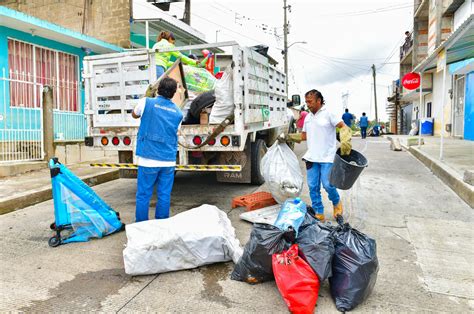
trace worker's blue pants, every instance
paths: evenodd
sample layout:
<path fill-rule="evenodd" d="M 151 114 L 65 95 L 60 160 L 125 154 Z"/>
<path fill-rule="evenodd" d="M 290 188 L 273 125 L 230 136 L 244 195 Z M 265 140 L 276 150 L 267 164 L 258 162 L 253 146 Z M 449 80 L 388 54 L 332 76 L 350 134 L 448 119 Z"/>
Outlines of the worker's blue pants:
<path fill-rule="evenodd" d="M 162 66 L 158 66 L 157 64 L 156 69 L 156 75 L 157 79 L 161 77 L 164 73 L 165 72 L 165 68 Z"/>
<path fill-rule="evenodd" d="M 328 195 L 329 199 L 332 201 L 333 205 L 339 204 L 340 198 L 336 188 L 329 183 L 329 178 L 331 171 L 333 163 L 320 163 L 314 162 L 311 168 L 307 170 L 307 180 L 311 199 L 312 203 L 312 206 L 316 213 L 320 214 L 324 214 L 324 207 L 322 202 L 321 193 L 321 182 Z"/>
<path fill-rule="evenodd" d="M 170 202 L 170 198 L 174 180 L 174 175 L 175 167 L 145 167 L 139 166 L 138 169 L 136 203 L 136 222 L 148 220 L 149 203 L 156 185 L 157 189 L 157 200 L 155 212 L 155 219 L 164 219 L 169 217 Z"/>

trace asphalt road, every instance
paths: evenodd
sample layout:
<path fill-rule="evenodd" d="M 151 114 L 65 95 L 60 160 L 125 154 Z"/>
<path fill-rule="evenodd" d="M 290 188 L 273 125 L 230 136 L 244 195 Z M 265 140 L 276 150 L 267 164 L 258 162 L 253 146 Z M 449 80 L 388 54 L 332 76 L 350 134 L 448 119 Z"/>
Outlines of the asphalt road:
<path fill-rule="evenodd" d="M 274 282 L 252 285 L 230 280 L 233 263 L 226 263 L 158 275 L 131 277 L 124 273 L 122 253 L 127 238 L 124 232 L 88 242 L 63 245 L 56 248 L 48 247 L 47 240 L 52 235 L 48 225 L 54 220 L 52 200 L 0 216 L 0 256 L 1 260 L 0 287 L 0 311 L 48 312 L 79 311 L 132 312 L 288 312 Z M 428 312 L 474 312 L 474 300 L 472 289 L 474 275 L 470 265 L 473 257 L 471 228 L 474 215 L 471 209 L 420 163 L 406 152 L 389 151 L 389 142 L 383 139 L 366 139 L 368 141 L 354 140 L 354 147 L 364 152 L 370 163 L 352 190 L 341 192 L 346 209 L 345 218 L 354 226 L 377 240 L 380 269 L 375 290 L 365 303 L 356 308 L 355 312 L 421 311 Z M 236 196 L 253 192 L 266 187 L 217 183 L 212 173 L 177 173 L 172 196 L 172 215 L 205 203 L 215 205 L 227 213 L 243 246 L 247 242 L 252 226 L 238 218 L 243 208 L 231 209 L 231 199 Z M 94 190 L 120 214 L 125 223 L 133 223 L 135 202 L 136 180 L 120 179 L 96 186 Z M 321 286 L 317 312 L 336 312 L 327 282 Z M 296 152 L 300 157 L 306 146 L 297 144 Z M 332 212 L 324 195 L 327 217 Z M 301 198 L 310 201 L 306 186 Z"/>

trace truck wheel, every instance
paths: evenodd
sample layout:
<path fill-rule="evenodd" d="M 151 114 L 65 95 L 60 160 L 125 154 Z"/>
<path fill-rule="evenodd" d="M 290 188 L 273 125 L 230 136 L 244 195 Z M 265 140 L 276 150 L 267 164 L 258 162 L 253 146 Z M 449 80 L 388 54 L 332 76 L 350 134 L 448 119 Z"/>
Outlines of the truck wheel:
<path fill-rule="evenodd" d="M 262 185 L 265 181 L 262 175 L 260 169 L 261 161 L 264 155 L 266 154 L 267 150 L 264 140 L 258 139 L 253 143 L 251 143 L 251 183 L 257 185 Z"/>

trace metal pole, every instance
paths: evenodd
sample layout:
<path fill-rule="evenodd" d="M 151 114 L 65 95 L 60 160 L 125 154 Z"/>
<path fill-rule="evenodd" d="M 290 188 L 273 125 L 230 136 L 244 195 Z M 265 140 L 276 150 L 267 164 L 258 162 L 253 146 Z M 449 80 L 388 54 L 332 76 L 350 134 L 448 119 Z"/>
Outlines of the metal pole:
<path fill-rule="evenodd" d="M 373 75 L 374 85 L 374 94 L 375 112 L 375 117 L 376 123 L 378 126 L 378 120 L 377 103 L 376 85 L 376 69 L 374 63 L 372 66 Z"/>
<path fill-rule="evenodd" d="M 421 145 L 421 126 L 422 128 L 421 118 L 423 103 L 422 90 L 423 84 L 422 86 L 423 80 L 423 74 L 424 73 L 420 72 L 420 92 L 419 94 L 420 98 L 418 109 L 419 128 L 418 133 L 418 146 L 420 149 Z"/>
<path fill-rule="evenodd" d="M 446 78 L 446 64 L 443 69 L 443 78 L 442 91 L 442 95 L 441 102 L 442 100 L 441 109 L 441 129 L 440 148 L 440 160 L 443 160 L 444 137 L 445 129 L 445 123 L 444 125 L 445 120 L 444 115 L 445 117 L 444 108 L 445 98 L 446 90 L 445 92 Z"/>
<path fill-rule="evenodd" d="M 145 29 L 146 35 L 145 33 L 146 41 L 146 49 L 149 49 L 149 22 L 147 21 L 145 21 Z"/>
<path fill-rule="evenodd" d="M 53 89 L 49 86 L 44 86 L 42 95 L 43 99 L 43 106 L 42 110 L 43 114 L 43 131 L 44 155 L 44 159 L 48 160 L 54 156 L 54 147 L 53 142 L 54 138 L 53 127 Z"/>
<path fill-rule="evenodd" d="M 284 0 L 284 24 L 283 28 L 284 36 L 284 70 L 286 78 L 285 83 L 285 91 L 288 96 L 288 46 L 287 35 L 288 31 L 287 14 L 287 0 Z"/>

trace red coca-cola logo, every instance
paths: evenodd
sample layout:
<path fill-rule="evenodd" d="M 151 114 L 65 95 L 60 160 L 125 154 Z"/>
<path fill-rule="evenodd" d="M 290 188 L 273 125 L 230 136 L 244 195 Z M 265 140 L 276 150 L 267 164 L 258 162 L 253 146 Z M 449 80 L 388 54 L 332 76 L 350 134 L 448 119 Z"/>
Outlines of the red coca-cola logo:
<path fill-rule="evenodd" d="M 411 73 L 407 73 L 402 79 L 402 85 L 407 89 L 412 90 L 418 88 L 420 85 L 420 76 L 419 74 L 414 72 L 409 72 Z"/>

